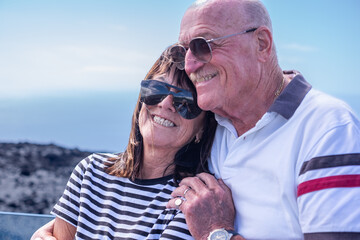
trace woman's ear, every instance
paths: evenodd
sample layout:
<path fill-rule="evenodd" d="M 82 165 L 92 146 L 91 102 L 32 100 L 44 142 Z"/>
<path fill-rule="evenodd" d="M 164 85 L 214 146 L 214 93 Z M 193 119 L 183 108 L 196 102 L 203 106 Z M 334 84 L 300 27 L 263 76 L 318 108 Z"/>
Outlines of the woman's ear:
<path fill-rule="evenodd" d="M 195 143 L 199 143 L 201 140 L 203 133 L 203 128 L 201 128 L 197 133 L 195 136 Z"/>
<path fill-rule="evenodd" d="M 255 32 L 257 38 L 258 48 L 258 58 L 261 62 L 265 62 L 268 61 L 271 55 L 273 46 L 273 39 L 272 34 L 269 28 L 262 26 L 263 27 L 259 27 Z"/>

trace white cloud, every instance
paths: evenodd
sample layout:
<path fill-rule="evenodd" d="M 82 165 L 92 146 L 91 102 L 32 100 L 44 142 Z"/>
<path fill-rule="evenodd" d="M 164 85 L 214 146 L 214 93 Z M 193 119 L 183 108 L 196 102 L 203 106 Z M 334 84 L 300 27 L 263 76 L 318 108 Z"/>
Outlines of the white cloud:
<path fill-rule="evenodd" d="M 138 89 L 140 81 L 145 75 L 154 60 L 154 57 L 140 49 L 139 51 L 131 49 L 89 45 L 85 46 L 67 45 L 57 45 L 49 47 L 34 47 L 19 51 L 13 50 L 9 51 L 0 57 L 0 97 L 9 97 L 30 96 L 55 93 L 56 94 L 65 91 L 76 91 L 93 90 L 114 91 L 130 89 Z"/>
<path fill-rule="evenodd" d="M 114 66 L 101 66 L 97 65 L 99 66 L 85 66 L 81 71 L 88 73 L 118 73 L 123 71 L 126 69 Z"/>

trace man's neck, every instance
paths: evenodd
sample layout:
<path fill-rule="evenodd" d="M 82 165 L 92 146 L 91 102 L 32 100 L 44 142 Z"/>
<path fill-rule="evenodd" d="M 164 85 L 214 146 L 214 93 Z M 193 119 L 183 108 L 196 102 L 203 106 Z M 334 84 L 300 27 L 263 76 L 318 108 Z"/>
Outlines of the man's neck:
<path fill-rule="evenodd" d="M 251 101 L 247 104 L 242 103 L 236 104 L 238 101 L 234 100 L 234 104 L 232 106 L 228 106 L 219 108 L 213 110 L 213 112 L 222 117 L 229 119 L 235 128 L 238 136 L 240 136 L 255 126 L 257 122 L 261 119 L 271 105 L 271 103 L 269 106 L 263 102 L 259 102 L 259 97 L 257 101 Z"/>
<path fill-rule="evenodd" d="M 284 89 L 285 89 L 292 79 L 296 74 L 285 74 L 284 72 L 282 81 L 279 85 L 281 89 L 276 91 L 280 92 L 275 96 L 270 96 L 266 102 L 268 104 L 263 104 L 262 106 L 258 106 L 258 108 L 254 108 L 252 114 L 251 112 L 247 113 L 250 114 L 243 120 L 229 117 L 237 132 L 238 136 L 240 136 L 255 126 L 260 119 L 261 119 Z"/>

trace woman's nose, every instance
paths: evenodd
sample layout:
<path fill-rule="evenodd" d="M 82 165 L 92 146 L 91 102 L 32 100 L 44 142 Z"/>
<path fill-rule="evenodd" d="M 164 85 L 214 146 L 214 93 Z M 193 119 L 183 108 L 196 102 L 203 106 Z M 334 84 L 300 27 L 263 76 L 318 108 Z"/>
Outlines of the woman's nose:
<path fill-rule="evenodd" d="M 158 105 L 159 106 L 163 108 L 167 109 L 173 112 L 176 112 L 176 110 L 173 103 L 173 96 L 170 94 L 162 100 Z"/>

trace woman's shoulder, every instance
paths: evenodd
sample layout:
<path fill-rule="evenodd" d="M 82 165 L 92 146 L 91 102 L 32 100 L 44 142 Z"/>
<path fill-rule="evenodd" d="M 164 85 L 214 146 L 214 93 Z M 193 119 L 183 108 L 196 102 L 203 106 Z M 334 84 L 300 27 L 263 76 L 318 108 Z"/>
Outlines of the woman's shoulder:
<path fill-rule="evenodd" d="M 86 175 L 87 180 L 88 179 L 101 179 L 101 181 L 111 181 L 117 179 L 112 176 L 108 174 L 107 169 L 110 163 L 111 163 L 117 160 L 120 156 L 121 158 L 121 154 L 107 153 L 93 153 L 79 162 L 73 171 L 72 178 L 82 181 Z"/>
<path fill-rule="evenodd" d="M 111 162 L 111 160 L 116 159 L 118 159 L 123 154 L 119 153 L 120 154 L 112 153 L 94 153 L 89 156 L 89 157 L 91 161 L 96 161 L 102 163 Z"/>
<path fill-rule="evenodd" d="M 114 159 L 118 159 L 123 154 L 107 153 L 94 153 L 85 158 L 80 161 L 77 167 L 78 167 L 84 170 L 92 166 L 97 166 L 95 167 L 103 168 L 109 165 Z"/>

